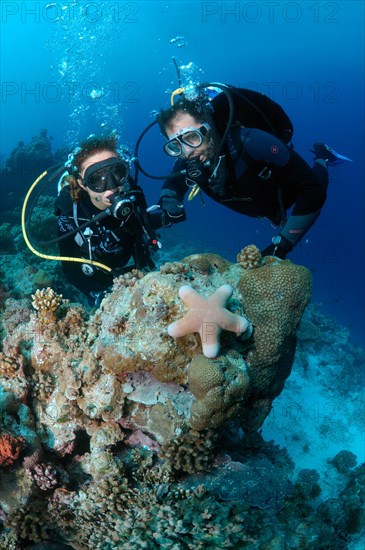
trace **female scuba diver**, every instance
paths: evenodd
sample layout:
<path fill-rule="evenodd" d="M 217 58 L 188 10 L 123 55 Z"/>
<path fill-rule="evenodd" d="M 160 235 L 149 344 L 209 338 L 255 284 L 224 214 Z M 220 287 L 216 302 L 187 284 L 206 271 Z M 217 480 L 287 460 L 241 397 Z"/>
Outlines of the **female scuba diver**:
<path fill-rule="evenodd" d="M 90 305 L 98 307 L 105 294 L 111 287 L 114 277 L 133 268 L 149 271 L 155 267 L 150 251 L 161 247 L 152 228 L 163 226 L 161 218 L 156 211 L 151 216 L 147 211 L 147 206 L 143 190 L 131 179 L 129 160 L 117 151 L 116 137 L 97 137 L 93 136 L 81 144 L 71 155 L 68 170 L 69 174 L 62 177 L 60 184 L 61 190 L 55 204 L 55 212 L 58 217 L 58 242 L 62 263 L 62 268 L 66 278 L 75 287 L 87 295 Z M 71 260 L 75 258 L 85 258 L 85 263 Z M 100 264 L 107 266 L 105 270 L 100 268 Z"/>

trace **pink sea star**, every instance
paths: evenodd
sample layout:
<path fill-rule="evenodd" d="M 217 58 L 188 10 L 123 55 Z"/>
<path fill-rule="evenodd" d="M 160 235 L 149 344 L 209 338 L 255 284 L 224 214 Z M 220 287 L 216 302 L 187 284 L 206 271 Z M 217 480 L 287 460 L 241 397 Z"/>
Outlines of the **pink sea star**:
<path fill-rule="evenodd" d="M 232 313 L 224 307 L 232 295 L 233 291 L 232 287 L 226 284 L 217 289 L 213 294 L 208 297 L 202 296 L 191 287 L 186 285 L 180 287 L 179 292 L 180 297 L 189 309 L 188 313 L 179 320 L 174 322 L 168 326 L 168 334 L 175 338 L 183 336 L 190 333 L 197 332 L 200 334 L 203 352 L 206 357 L 212 358 L 218 355 L 220 348 L 219 338 L 222 329 L 231 331 L 237 334 L 241 334 L 249 329 L 251 335 L 251 325 L 246 318 Z"/>

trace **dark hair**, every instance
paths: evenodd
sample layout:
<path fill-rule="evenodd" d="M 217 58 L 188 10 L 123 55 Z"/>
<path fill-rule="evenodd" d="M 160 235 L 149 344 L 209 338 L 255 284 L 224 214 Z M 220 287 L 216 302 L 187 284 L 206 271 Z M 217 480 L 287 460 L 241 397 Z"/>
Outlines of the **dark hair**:
<path fill-rule="evenodd" d="M 165 110 L 161 109 L 157 119 L 161 132 L 167 137 L 166 129 L 170 126 L 172 121 L 182 113 L 187 113 L 196 119 L 199 123 L 203 123 L 208 120 L 211 120 L 211 112 L 208 106 L 203 101 L 190 101 L 185 98 L 181 99 L 171 107 Z"/>
<path fill-rule="evenodd" d="M 78 152 L 75 155 L 72 161 L 72 167 L 73 173 L 65 177 L 63 181 L 68 183 L 70 187 L 70 194 L 73 202 L 78 202 L 87 193 L 80 186 L 77 180 L 80 174 L 81 166 L 86 159 L 95 153 L 102 151 L 110 151 L 112 154 L 117 152 L 117 136 L 94 136 L 80 143 Z"/>
<path fill-rule="evenodd" d="M 75 154 L 73 161 L 73 166 L 75 170 L 79 173 L 83 163 L 87 158 L 95 153 L 106 150 L 112 153 L 116 153 L 117 147 L 117 139 L 114 135 L 112 136 L 96 136 L 88 139 L 82 142 L 79 147 L 80 150 Z"/>

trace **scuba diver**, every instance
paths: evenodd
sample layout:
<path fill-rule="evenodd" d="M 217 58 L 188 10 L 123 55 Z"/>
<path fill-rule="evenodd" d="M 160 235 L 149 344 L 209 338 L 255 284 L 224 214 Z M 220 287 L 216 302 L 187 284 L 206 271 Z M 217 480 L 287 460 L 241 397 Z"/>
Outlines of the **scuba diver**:
<path fill-rule="evenodd" d="M 268 218 L 280 231 L 262 253 L 283 259 L 300 241 L 317 219 L 325 201 L 328 182 L 328 166 L 352 160 L 337 153 L 324 143 L 315 143 L 311 150 L 315 155 L 312 169 L 290 144 L 293 133 L 293 125 L 283 109 L 268 97 L 252 90 L 237 88 L 223 84 L 201 84 L 193 98 L 184 93 L 184 88 L 179 88 L 172 93 L 172 106 L 165 110 L 161 110 L 156 119 L 163 134 L 167 139 L 163 149 L 166 154 L 176 159 L 172 173 L 164 180 L 158 204 L 165 212 L 165 219 L 172 223 L 177 223 L 185 220 L 184 196 L 189 192 L 189 200 L 202 190 L 215 201 L 247 216 Z M 291 215 L 287 217 L 287 210 L 292 207 Z M 174 102 L 176 94 L 180 98 Z"/>
<path fill-rule="evenodd" d="M 117 149 L 116 136 L 100 137 L 91 136 L 78 147 L 69 157 L 67 172 L 63 174 L 59 183 L 60 191 L 55 203 L 55 212 L 58 217 L 58 242 L 62 263 L 62 269 L 68 281 L 88 297 L 90 305 L 97 307 L 107 291 L 111 288 L 114 277 L 133 268 L 149 271 L 155 267 L 150 251 L 156 250 L 161 246 L 153 230 L 163 225 L 162 219 L 164 215 L 160 209 L 155 209 L 153 217 L 148 214 L 146 201 L 142 189 L 131 179 L 129 161 Z M 133 265 L 128 264 L 133 258 Z"/>

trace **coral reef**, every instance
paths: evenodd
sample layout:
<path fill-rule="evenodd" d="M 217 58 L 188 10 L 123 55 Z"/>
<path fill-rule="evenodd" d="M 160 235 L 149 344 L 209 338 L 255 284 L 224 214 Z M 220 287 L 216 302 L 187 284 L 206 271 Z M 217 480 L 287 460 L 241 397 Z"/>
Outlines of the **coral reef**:
<path fill-rule="evenodd" d="M 365 498 L 362 488 L 363 470 L 352 465 L 351 457 L 342 454 L 333 464 L 344 464 L 342 492 L 336 505 L 323 501 L 320 515 L 316 513 L 321 495 L 317 472 L 308 469 L 295 478 L 289 457 L 272 444 L 251 445 L 253 432 L 263 424 L 291 369 L 296 343 L 296 332 L 310 294 L 310 273 L 288 261 L 266 260 L 256 267 L 251 247 L 245 253 L 252 264 L 233 264 L 215 254 L 197 254 L 162 266 L 159 272 L 144 274 L 135 270 L 116 279 L 111 293 L 105 297 L 99 310 L 90 314 L 80 305 L 67 302 L 47 281 L 48 271 L 36 266 L 31 273 L 41 288 L 26 293 L 14 299 L 2 286 L 1 316 L 3 340 L 0 362 L 1 449 L 0 482 L 5 489 L 0 498 L 0 548 L 27 548 L 36 545 L 66 545 L 77 550 L 104 550 L 144 548 L 253 548 L 305 547 L 306 536 L 317 549 L 327 539 L 336 548 L 346 543 L 350 533 L 359 533 L 363 519 L 361 511 Z M 225 320 L 249 319 L 255 329 L 246 340 L 238 331 L 221 330 L 219 356 L 206 358 L 197 325 L 190 326 L 186 334 L 175 339 L 168 334 L 168 327 L 186 316 L 186 307 L 178 297 L 179 289 L 187 285 L 208 311 L 206 296 L 222 298 L 208 320 L 217 323 L 224 309 Z M 229 445 L 230 425 L 235 432 L 234 443 Z"/>
<path fill-rule="evenodd" d="M 41 174 L 44 170 L 53 165 L 57 162 L 56 156 L 52 153 L 52 143 L 50 138 L 46 129 L 42 129 L 37 136 L 32 137 L 29 144 L 20 141 L 17 146 L 10 154 L 0 171 L 0 175 L 1 189 L 10 191 L 4 194 L 1 206 L 2 214 L 6 213 L 7 222 L 15 223 L 16 216 L 19 220 L 19 213 L 17 209 L 19 202 L 19 197 L 22 198 L 26 191 L 37 175 Z"/>
<path fill-rule="evenodd" d="M 9 254 L 14 253 L 14 237 L 11 231 L 11 224 L 9 223 L 3 223 L 0 227 L 0 241 L 1 245 L 0 252 L 2 254 Z"/>
<path fill-rule="evenodd" d="M 342 450 L 332 459 L 328 461 L 336 468 L 339 473 L 344 474 L 348 474 L 351 469 L 355 467 L 357 462 L 356 457 L 351 451 L 346 450 Z"/>

